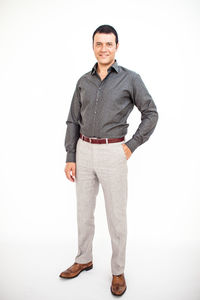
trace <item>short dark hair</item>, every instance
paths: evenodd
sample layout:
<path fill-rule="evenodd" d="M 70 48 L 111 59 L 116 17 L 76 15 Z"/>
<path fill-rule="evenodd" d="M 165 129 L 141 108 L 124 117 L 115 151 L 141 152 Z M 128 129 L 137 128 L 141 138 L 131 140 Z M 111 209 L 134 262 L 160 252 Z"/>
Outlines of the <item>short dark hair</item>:
<path fill-rule="evenodd" d="M 118 36 L 117 31 L 114 29 L 115 28 L 109 25 L 102 25 L 98 27 L 94 32 L 92 37 L 93 41 L 94 44 L 94 37 L 96 33 L 113 33 L 115 36 L 116 46 L 118 43 Z"/>

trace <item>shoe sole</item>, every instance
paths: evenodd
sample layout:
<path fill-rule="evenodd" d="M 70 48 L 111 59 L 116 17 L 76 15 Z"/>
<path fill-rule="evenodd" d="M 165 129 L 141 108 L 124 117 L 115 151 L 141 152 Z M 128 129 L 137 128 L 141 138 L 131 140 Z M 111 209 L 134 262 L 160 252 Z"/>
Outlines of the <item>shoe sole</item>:
<path fill-rule="evenodd" d="M 125 290 L 120 294 L 117 294 L 113 293 L 112 288 L 113 287 L 110 287 L 111 293 L 115 296 L 122 296 L 125 292 L 127 288 L 126 286 Z"/>
<path fill-rule="evenodd" d="M 83 271 L 88 271 L 92 269 L 93 267 L 93 265 L 90 266 L 85 268 L 80 271 L 77 275 L 70 277 L 64 277 L 60 275 L 61 278 L 66 279 L 71 279 L 76 277 Z"/>

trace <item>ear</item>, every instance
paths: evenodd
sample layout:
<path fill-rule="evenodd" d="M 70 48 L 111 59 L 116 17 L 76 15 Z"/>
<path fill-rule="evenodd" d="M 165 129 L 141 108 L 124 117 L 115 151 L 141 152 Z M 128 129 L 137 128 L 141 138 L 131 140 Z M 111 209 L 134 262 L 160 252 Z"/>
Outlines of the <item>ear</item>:
<path fill-rule="evenodd" d="M 119 41 L 116 46 L 116 50 L 118 50 L 119 45 Z"/>

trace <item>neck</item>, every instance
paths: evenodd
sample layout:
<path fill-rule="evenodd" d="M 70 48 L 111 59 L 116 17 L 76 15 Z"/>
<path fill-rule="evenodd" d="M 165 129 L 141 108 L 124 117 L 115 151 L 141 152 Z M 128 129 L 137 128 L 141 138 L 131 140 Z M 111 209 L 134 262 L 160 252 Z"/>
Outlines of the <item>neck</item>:
<path fill-rule="evenodd" d="M 100 64 L 98 61 L 97 72 L 102 74 L 104 73 L 107 73 L 107 71 L 111 65 L 115 62 L 115 58 L 110 64 L 104 65 L 106 64 Z"/>

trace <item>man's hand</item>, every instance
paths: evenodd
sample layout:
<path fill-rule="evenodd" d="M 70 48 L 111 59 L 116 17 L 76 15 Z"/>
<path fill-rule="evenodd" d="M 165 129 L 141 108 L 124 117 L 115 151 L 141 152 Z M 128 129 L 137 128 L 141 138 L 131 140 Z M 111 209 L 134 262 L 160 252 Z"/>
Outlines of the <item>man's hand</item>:
<path fill-rule="evenodd" d="M 76 163 L 74 162 L 67 162 L 65 167 L 65 171 L 64 169 L 67 179 L 73 182 L 75 181 L 76 171 Z"/>
<path fill-rule="evenodd" d="M 131 151 L 126 144 L 122 144 L 123 148 L 124 151 L 126 156 L 127 160 L 129 159 L 132 153 Z"/>

